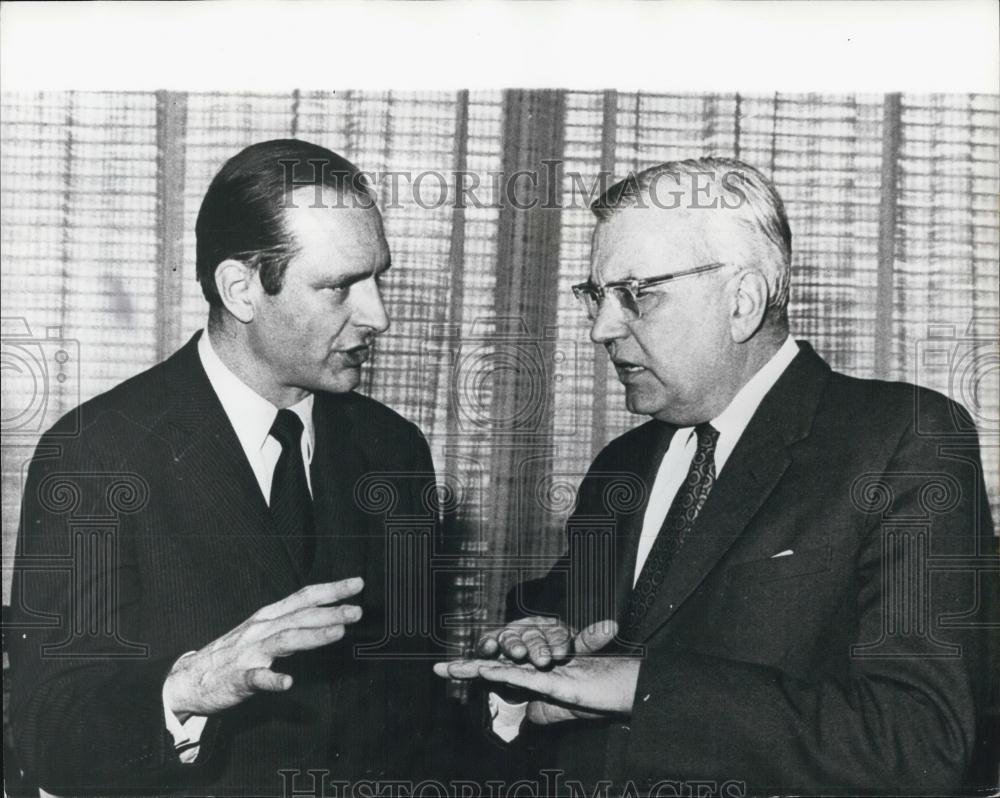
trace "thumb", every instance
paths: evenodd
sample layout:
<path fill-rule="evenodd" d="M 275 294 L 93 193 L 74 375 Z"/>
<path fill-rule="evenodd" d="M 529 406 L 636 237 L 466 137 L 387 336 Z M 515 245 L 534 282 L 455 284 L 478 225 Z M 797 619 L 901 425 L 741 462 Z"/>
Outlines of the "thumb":
<path fill-rule="evenodd" d="M 527 713 L 527 717 L 530 722 L 537 725 L 546 725 L 574 719 L 576 718 L 568 709 L 551 704 L 547 702 L 539 701 L 533 701 L 528 704 Z"/>
<path fill-rule="evenodd" d="M 245 674 L 246 686 L 252 691 L 282 692 L 288 690 L 292 685 L 292 677 L 286 674 L 277 673 L 265 667 L 249 669 Z"/>
<path fill-rule="evenodd" d="M 614 620 L 606 619 L 592 624 L 583 629 L 574 640 L 575 651 L 579 654 L 588 654 L 601 650 L 613 640 L 618 630 L 618 624 Z"/>

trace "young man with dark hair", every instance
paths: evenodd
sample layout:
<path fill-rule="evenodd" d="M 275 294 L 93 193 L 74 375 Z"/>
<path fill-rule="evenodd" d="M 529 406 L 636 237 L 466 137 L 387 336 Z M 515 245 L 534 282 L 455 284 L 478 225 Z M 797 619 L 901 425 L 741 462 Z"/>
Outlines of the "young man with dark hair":
<path fill-rule="evenodd" d="M 249 146 L 223 166 L 206 194 L 197 223 L 197 274 L 210 307 L 208 325 L 168 360 L 78 407 L 79 434 L 64 439 L 59 423 L 42 439 L 27 476 L 13 585 L 11 653 L 13 727 L 23 762 L 38 785 L 54 793 L 133 791 L 263 795 L 322 788 L 321 780 L 404 778 L 425 774 L 436 690 L 420 657 L 434 641 L 430 633 L 385 644 L 390 610 L 404 584 L 427 583 L 420 559 L 388 560 L 387 507 L 364 506 L 355 493 L 361 479 L 377 478 L 395 498 L 394 510 L 435 529 L 434 510 L 424 498 L 435 477 L 428 447 L 418 428 L 381 404 L 354 392 L 375 338 L 390 326 L 379 287 L 391 260 L 381 221 L 355 166 L 329 150 L 292 139 Z M 71 555 L 71 568 L 46 567 Z"/>

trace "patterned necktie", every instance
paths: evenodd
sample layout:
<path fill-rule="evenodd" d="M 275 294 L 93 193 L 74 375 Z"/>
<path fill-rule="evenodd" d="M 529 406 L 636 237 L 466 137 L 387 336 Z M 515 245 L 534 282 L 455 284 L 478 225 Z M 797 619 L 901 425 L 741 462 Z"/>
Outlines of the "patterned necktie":
<path fill-rule="evenodd" d="M 301 448 L 303 425 L 297 414 L 289 409 L 282 409 L 278 412 L 269 434 L 280 443 L 282 450 L 274 470 L 270 496 L 270 510 L 278 531 L 285 541 L 293 561 L 303 574 L 307 572 L 312 560 L 314 539 L 314 526 L 312 498 L 309 492 Z"/>
<path fill-rule="evenodd" d="M 633 639 L 642 621 L 653 602 L 668 570 L 673 558 L 682 546 L 705 502 L 716 478 L 714 455 L 719 433 L 707 422 L 694 427 L 697 437 L 697 448 L 686 478 L 674 498 L 629 598 L 619 637 Z"/>

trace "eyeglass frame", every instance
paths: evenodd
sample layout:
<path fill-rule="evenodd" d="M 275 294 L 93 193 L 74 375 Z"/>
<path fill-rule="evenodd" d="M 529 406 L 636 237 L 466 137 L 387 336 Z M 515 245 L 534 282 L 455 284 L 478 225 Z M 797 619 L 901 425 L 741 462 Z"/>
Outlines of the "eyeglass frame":
<path fill-rule="evenodd" d="M 608 294 L 608 289 L 627 289 L 636 307 L 635 318 L 640 320 L 643 316 L 639 303 L 639 292 L 652 286 L 664 284 L 677 279 L 714 271 L 734 264 L 727 262 L 714 262 L 683 271 L 660 275 L 648 278 L 631 278 L 598 284 L 588 281 L 571 286 L 574 297 L 583 305 L 588 317 L 593 320 L 597 318 L 597 314 L 591 316 L 587 302 L 587 294 L 595 298 L 599 313 Z M 631 314 L 630 310 L 615 298 L 622 310 Z"/>

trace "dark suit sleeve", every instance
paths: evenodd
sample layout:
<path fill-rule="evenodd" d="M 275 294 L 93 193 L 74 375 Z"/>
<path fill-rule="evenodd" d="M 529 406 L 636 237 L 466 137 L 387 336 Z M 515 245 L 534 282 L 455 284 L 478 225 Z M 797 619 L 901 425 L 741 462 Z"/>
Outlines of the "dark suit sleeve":
<path fill-rule="evenodd" d="M 432 663 L 444 658 L 443 634 L 440 619 L 444 599 L 443 584 L 435 580 L 432 567 L 427 575 L 399 574 L 402 581 L 423 584 L 433 593 L 421 610 L 433 613 L 428 617 L 420 617 L 421 636 L 412 642 L 419 650 L 414 652 L 416 659 L 401 659 L 394 664 L 395 684 L 391 687 L 395 712 L 395 728 L 393 732 L 397 739 L 409 741 L 408 745 L 399 745 L 398 775 L 418 780 L 428 778 L 447 780 L 454 771 L 458 739 L 453 731 L 453 719 L 446 699 L 444 682 L 432 674 Z M 422 432 L 414 425 L 409 423 L 400 470 L 406 477 L 403 482 L 406 493 L 404 512 L 417 517 L 434 516 L 433 549 L 442 545 L 442 532 L 435 502 L 430 500 L 436 480 L 436 476 L 430 448 Z M 429 561 L 416 567 L 431 567 Z"/>
<path fill-rule="evenodd" d="M 851 656 L 848 677 L 797 678 L 778 668 L 682 650 L 652 652 L 641 668 L 629 733 L 631 768 L 650 777 L 666 768 L 682 777 L 715 779 L 718 784 L 746 773 L 760 774 L 764 783 L 748 786 L 760 790 L 794 784 L 799 791 L 831 793 L 952 793 L 962 784 L 972 751 L 979 713 L 988 701 L 989 657 L 984 619 L 994 617 L 995 574 L 975 574 L 961 564 L 961 557 L 987 560 L 993 534 L 977 447 L 966 445 L 964 456 L 949 456 L 938 449 L 948 439 L 919 432 L 911 425 L 904 433 L 882 475 L 888 513 L 872 512 L 866 519 L 852 594 L 859 620 L 855 645 L 882 641 L 878 647 Z M 930 555 L 936 558 L 955 558 L 956 569 L 919 573 L 911 567 L 913 550 L 892 543 L 882 517 L 930 519 Z M 971 424 L 964 411 L 938 397 L 936 408 L 922 423 L 947 432 L 957 418 Z M 928 603 L 929 612 L 892 602 L 902 577 L 929 580 L 908 595 Z M 914 475 L 944 474 L 942 482 L 958 489 L 929 495 Z M 930 620 L 927 629 L 906 628 L 920 616 Z"/>
<path fill-rule="evenodd" d="M 107 791 L 111 787 L 158 788 L 176 784 L 183 769 L 164 724 L 161 691 L 167 673 L 179 653 L 154 658 L 145 643 L 129 632 L 142 587 L 136 579 L 132 551 L 124 525 L 117 527 L 108 505 L 131 501 L 129 490 L 142 490 L 142 478 L 108 469 L 96 453 L 85 448 L 79 440 L 43 439 L 27 474 L 12 587 L 11 627 L 7 630 L 11 661 L 11 713 L 15 740 L 27 777 L 53 793 Z M 206 750 L 214 733 L 211 722 L 203 735 Z"/>

